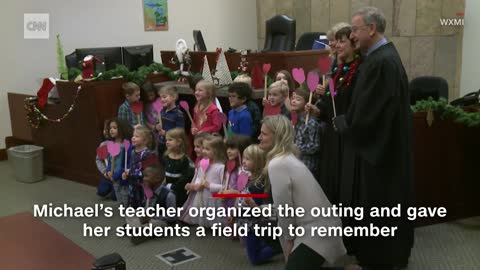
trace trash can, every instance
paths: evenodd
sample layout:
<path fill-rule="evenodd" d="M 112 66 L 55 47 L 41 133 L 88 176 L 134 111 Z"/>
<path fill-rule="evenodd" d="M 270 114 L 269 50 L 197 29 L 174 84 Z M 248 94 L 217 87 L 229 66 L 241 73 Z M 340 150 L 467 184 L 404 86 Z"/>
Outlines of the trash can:
<path fill-rule="evenodd" d="M 39 181 L 43 179 L 43 147 L 34 145 L 23 145 L 19 146 L 12 147 L 7 150 L 8 154 L 8 159 L 11 163 L 14 173 L 16 180 L 22 182 L 31 183 Z"/>

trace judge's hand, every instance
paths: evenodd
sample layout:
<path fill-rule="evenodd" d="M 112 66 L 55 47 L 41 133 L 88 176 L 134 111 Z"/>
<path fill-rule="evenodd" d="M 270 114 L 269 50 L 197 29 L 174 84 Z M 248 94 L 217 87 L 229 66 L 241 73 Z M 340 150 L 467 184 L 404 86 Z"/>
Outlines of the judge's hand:
<path fill-rule="evenodd" d="M 312 104 L 308 103 L 305 106 L 305 111 L 308 113 L 310 113 L 314 115 L 315 116 L 319 116 L 321 112 L 319 108 L 316 106 Z"/>
<path fill-rule="evenodd" d="M 322 84 L 318 84 L 315 91 L 316 93 L 323 96 L 324 95 L 325 95 L 326 90 L 324 86 Z"/>
<path fill-rule="evenodd" d="M 336 131 L 340 133 L 341 133 L 345 132 L 348 127 L 347 122 L 346 124 L 345 116 L 343 115 L 339 115 L 339 116 L 332 118 L 332 123 L 335 130 Z"/>
<path fill-rule="evenodd" d="M 198 128 L 194 127 L 192 127 L 191 130 L 192 135 L 194 135 L 194 136 L 198 134 L 199 132 Z"/>

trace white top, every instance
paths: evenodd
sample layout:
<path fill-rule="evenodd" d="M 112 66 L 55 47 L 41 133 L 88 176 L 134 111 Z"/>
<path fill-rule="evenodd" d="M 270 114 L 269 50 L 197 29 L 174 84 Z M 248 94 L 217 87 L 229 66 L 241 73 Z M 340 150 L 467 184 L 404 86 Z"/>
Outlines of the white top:
<path fill-rule="evenodd" d="M 312 227 L 329 227 L 333 226 L 338 227 L 342 226 L 341 219 L 337 217 L 312 217 L 309 210 L 313 207 L 331 207 L 331 204 L 320 186 L 306 166 L 292 154 L 277 157 L 271 160 L 268 165 L 268 172 L 271 185 L 274 204 L 277 210 L 278 205 L 287 205 L 294 208 L 301 207 L 305 209 L 305 215 L 302 217 L 278 217 L 278 226 L 282 227 L 284 240 L 294 240 L 294 245 L 292 251 L 302 243 L 309 247 L 324 257 L 328 264 L 333 264 L 346 253 L 346 250 L 341 237 L 323 237 L 317 236 L 311 238 L 310 233 Z M 288 229 L 289 223 L 296 227 L 301 227 L 305 228 L 305 235 L 301 237 L 291 237 L 288 233 Z"/>

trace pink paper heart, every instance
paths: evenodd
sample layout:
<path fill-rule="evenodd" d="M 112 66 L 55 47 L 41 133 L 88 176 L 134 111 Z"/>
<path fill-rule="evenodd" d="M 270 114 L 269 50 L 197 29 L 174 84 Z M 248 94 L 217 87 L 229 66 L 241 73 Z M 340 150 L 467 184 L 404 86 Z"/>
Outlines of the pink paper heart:
<path fill-rule="evenodd" d="M 130 141 L 127 139 L 126 138 L 123 142 L 124 148 L 126 152 L 130 146 Z"/>
<path fill-rule="evenodd" d="M 326 56 L 324 57 L 320 57 L 318 61 L 318 67 L 320 71 L 323 75 L 328 74 L 326 73 L 330 72 L 332 64 L 332 60 L 330 57 Z"/>
<path fill-rule="evenodd" d="M 319 74 L 316 72 L 311 71 L 311 72 L 308 73 L 307 80 L 307 84 L 310 91 L 310 92 L 314 92 L 315 91 L 317 86 L 318 86 L 319 80 Z"/>
<path fill-rule="evenodd" d="M 218 114 L 219 119 L 222 123 L 222 125 L 226 125 L 227 121 L 227 117 L 228 118 L 226 114 L 219 112 L 219 116 Z"/>
<path fill-rule="evenodd" d="M 305 81 L 305 73 L 303 69 L 304 68 L 293 68 L 292 70 L 292 74 L 295 81 L 300 85 Z"/>
<path fill-rule="evenodd" d="M 200 168 L 203 170 L 204 174 L 207 170 L 210 164 L 209 165 L 210 160 L 206 158 L 205 158 L 201 160 L 200 161 Z"/>
<path fill-rule="evenodd" d="M 163 105 L 160 101 L 160 98 L 158 98 L 153 102 L 152 106 L 153 104 L 153 107 L 157 113 L 161 112 L 162 108 L 163 110 Z"/>
<path fill-rule="evenodd" d="M 136 114 L 138 114 L 142 112 L 143 110 L 143 102 L 139 101 L 140 102 L 134 102 L 130 104 L 131 108 L 132 111 Z"/>
<path fill-rule="evenodd" d="M 330 93 L 334 96 L 336 95 L 335 86 L 333 79 L 329 77 L 328 79 L 329 89 Z"/>
<path fill-rule="evenodd" d="M 103 145 L 99 147 L 98 147 L 96 151 L 97 155 L 100 159 L 107 159 L 108 155 L 108 152 L 107 145 Z"/>
<path fill-rule="evenodd" d="M 246 186 L 248 182 L 248 174 L 244 171 L 242 171 L 239 175 L 237 179 L 237 190 L 242 191 Z"/>
<path fill-rule="evenodd" d="M 153 191 L 149 186 L 144 183 L 142 183 L 143 188 L 145 197 L 148 199 L 152 198 L 154 193 L 153 192 Z"/>
<path fill-rule="evenodd" d="M 179 103 L 182 108 L 187 112 L 189 111 L 189 106 L 187 102 L 185 101 L 180 101 Z"/>
<path fill-rule="evenodd" d="M 110 141 L 107 144 L 108 153 L 113 157 L 117 156 L 120 152 L 120 144 Z"/>
<path fill-rule="evenodd" d="M 267 75 L 269 71 L 271 68 L 271 64 L 269 63 L 264 63 L 262 67 L 262 68 L 264 75 Z"/>

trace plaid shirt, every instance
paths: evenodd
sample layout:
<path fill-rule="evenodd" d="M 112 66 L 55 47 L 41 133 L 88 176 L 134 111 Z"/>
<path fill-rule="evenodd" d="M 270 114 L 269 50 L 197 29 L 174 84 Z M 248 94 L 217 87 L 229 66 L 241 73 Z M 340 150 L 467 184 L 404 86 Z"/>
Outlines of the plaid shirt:
<path fill-rule="evenodd" d="M 315 176 L 319 168 L 320 158 L 321 142 L 320 138 L 322 131 L 323 127 L 317 120 L 310 116 L 307 125 L 305 124 L 305 114 L 298 114 L 297 117 L 297 122 L 295 126 L 295 139 L 294 141 L 301 153 L 300 159 L 309 169 Z"/>
<path fill-rule="evenodd" d="M 140 123 L 141 125 L 145 125 L 145 121 L 143 112 L 140 113 L 139 117 L 135 114 L 133 112 L 131 109 L 130 104 L 127 100 L 119 107 L 118 112 L 118 118 L 121 119 L 128 121 L 129 124 L 133 127 L 138 124 L 138 118 L 141 118 L 140 119 Z"/>

